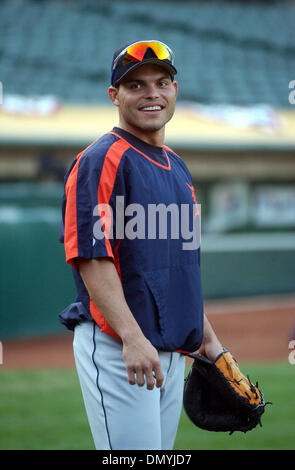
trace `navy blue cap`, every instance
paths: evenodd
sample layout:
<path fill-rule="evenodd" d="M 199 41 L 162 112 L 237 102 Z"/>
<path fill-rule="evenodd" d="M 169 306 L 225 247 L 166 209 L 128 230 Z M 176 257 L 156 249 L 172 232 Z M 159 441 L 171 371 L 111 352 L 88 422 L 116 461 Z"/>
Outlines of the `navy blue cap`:
<path fill-rule="evenodd" d="M 173 81 L 174 75 L 178 72 L 174 66 L 171 61 L 167 59 L 163 60 L 159 59 L 151 48 L 147 48 L 143 59 L 139 62 L 129 62 L 124 65 L 123 63 L 124 59 L 124 55 L 120 57 L 114 68 L 114 63 L 116 59 L 122 51 L 134 42 L 126 45 L 115 51 L 112 62 L 111 71 L 111 84 L 116 87 L 117 87 L 122 80 L 128 73 L 142 65 L 146 63 L 153 63 L 167 70 Z"/>

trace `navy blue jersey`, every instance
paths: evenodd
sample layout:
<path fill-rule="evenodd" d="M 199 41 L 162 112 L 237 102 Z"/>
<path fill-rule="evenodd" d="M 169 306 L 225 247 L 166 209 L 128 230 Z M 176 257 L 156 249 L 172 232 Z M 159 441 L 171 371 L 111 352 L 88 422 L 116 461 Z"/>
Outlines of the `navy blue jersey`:
<path fill-rule="evenodd" d="M 200 246 L 192 242 L 195 219 L 198 215 L 194 190 L 190 173 L 182 159 L 166 146 L 158 147 L 147 144 L 124 130 L 116 128 L 93 143 L 78 155 L 65 177 L 65 189 L 60 241 L 65 245 L 66 262 L 72 266 L 77 290 L 77 299 L 59 315 L 62 323 L 72 330 L 77 323 L 86 320 L 94 320 L 103 332 L 120 339 L 89 296 L 76 265 L 76 258 L 83 257 L 88 259 L 106 257 L 112 258 L 120 278 L 127 303 L 144 334 L 158 350 L 192 352 L 201 345 L 203 332 L 203 305 L 200 269 Z"/>

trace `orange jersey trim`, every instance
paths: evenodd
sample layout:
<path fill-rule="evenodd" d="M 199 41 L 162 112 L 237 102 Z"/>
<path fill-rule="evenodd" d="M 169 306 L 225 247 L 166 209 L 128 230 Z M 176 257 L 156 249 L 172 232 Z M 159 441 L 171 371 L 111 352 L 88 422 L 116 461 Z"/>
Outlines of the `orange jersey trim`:
<path fill-rule="evenodd" d="M 122 157 L 125 152 L 130 146 L 127 141 L 118 140 L 110 147 L 106 155 L 101 174 L 98 190 L 98 203 L 108 205 L 112 194 L 116 178 L 118 168 Z M 105 213 L 107 209 L 104 209 L 104 224 L 103 226 L 105 234 L 105 242 L 108 255 L 112 258 L 116 269 L 121 280 L 120 265 L 118 251 L 119 246 L 122 240 L 118 240 L 113 252 L 109 238 L 111 225 L 111 221 L 110 214 Z M 104 317 L 94 302 L 90 298 L 90 312 L 94 320 L 98 325 L 101 331 L 121 341 L 121 339 Z"/>
<path fill-rule="evenodd" d="M 100 180 L 98 188 L 98 204 L 103 204 L 108 205 L 113 191 L 114 186 L 118 168 L 122 157 L 124 153 L 130 146 L 126 141 L 119 140 L 112 144 L 107 153 L 104 162 L 102 169 Z M 108 255 L 113 258 L 114 257 L 111 246 L 109 238 L 111 225 L 111 219 L 110 214 L 104 214 L 105 222 L 104 226 L 105 236 L 105 242 Z"/>
<path fill-rule="evenodd" d="M 64 241 L 66 256 L 66 262 L 71 265 L 76 269 L 77 269 L 73 259 L 78 257 L 78 245 L 77 222 L 77 207 L 76 202 L 78 173 L 79 165 L 80 160 L 84 152 L 81 152 L 76 159 L 76 163 L 73 169 L 70 174 L 65 187 L 65 193 L 67 202 L 66 206 L 65 215 L 65 237 Z"/>
<path fill-rule="evenodd" d="M 168 166 L 165 166 L 157 162 L 141 151 L 132 145 L 128 143 L 125 139 L 118 134 L 112 131 L 109 133 L 114 135 L 123 141 L 129 144 L 127 145 L 143 156 L 154 164 L 166 170 L 170 171 L 171 169 L 170 159 L 169 158 L 165 150 L 167 148 L 168 150 L 168 147 L 164 146 L 162 147 L 166 156 L 167 160 Z"/>
<path fill-rule="evenodd" d="M 66 262 L 76 269 L 77 267 L 73 259 L 78 257 L 78 241 L 77 218 L 77 183 L 80 159 L 81 159 L 85 151 L 97 142 L 100 139 L 98 138 L 91 143 L 81 152 L 77 155 L 75 164 L 69 176 L 65 186 L 66 205 L 65 216 L 65 233 L 64 244 L 66 256 Z"/>
<path fill-rule="evenodd" d="M 173 150 L 169 147 L 165 145 L 163 145 L 163 149 L 164 149 L 171 152 L 172 153 L 180 159 L 183 160 L 182 157 L 181 157 Z"/>
<path fill-rule="evenodd" d="M 195 193 L 194 186 L 192 186 L 187 183 L 186 184 L 190 189 L 192 193 L 192 197 L 195 205 L 195 212 L 194 217 L 197 217 L 195 216 L 200 215 L 198 207 L 198 205 Z"/>
<path fill-rule="evenodd" d="M 102 332 L 108 334 L 108 335 L 113 337 L 122 342 L 122 341 L 120 337 L 110 325 L 107 321 L 91 298 L 90 299 L 90 312 L 92 317 L 99 327 L 101 331 Z M 118 249 L 120 244 L 122 240 L 118 240 L 118 241 L 114 249 L 114 263 L 119 276 L 121 281 L 120 263 L 119 262 Z"/>

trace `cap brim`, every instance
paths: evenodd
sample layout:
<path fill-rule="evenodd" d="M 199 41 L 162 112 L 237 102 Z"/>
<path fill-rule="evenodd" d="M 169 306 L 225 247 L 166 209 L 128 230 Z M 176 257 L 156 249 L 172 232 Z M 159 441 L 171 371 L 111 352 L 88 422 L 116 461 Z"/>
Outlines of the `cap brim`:
<path fill-rule="evenodd" d="M 117 79 L 114 85 L 115 86 L 116 86 L 132 71 L 147 63 L 152 63 L 158 65 L 168 71 L 170 75 L 174 76 L 177 72 L 176 68 L 171 64 L 162 60 L 155 58 L 150 58 L 144 60 L 140 62 L 135 63 L 130 67 L 126 71 L 125 73 L 121 75 L 121 77 Z"/>

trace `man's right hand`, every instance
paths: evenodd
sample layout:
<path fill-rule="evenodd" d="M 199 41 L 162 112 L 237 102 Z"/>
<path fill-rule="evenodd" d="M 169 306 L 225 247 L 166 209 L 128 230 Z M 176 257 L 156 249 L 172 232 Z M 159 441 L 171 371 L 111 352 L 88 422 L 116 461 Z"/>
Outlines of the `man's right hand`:
<path fill-rule="evenodd" d="M 92 300 L 102 313 L 115 332 L 121 337 L 123 344 L 123 358 L 125 362 L 129 383 L 132 385 L 137 383 L 139 386 L 143 386 L 146 380 L 147 389 L 152 390 L 156 382 L 156 387 L 160 387 L 163 385 L 164 377 L 159 359 L 158 352 L 142 332 L 131 311 L 126 301 L 120 279 L 118 273 L 112 260 L 103 258 L 97 259 L 91 259 L 77 258 L 78 267 L 84 283 Z"/>
<path fill-rule="evenodd" d="M 128 376 L 128 381 L 131 386 L 136 384 L 141 387 L 144 386 L 145 382 L 148 390 L 153 390 L 155 383 L 157 388 L 159 388 L 163 385 L 164 379 L 158 352 L 154 347 L 144 336 L 138 337 L 123 341 L 123 358 L 125 363 Z"/>

